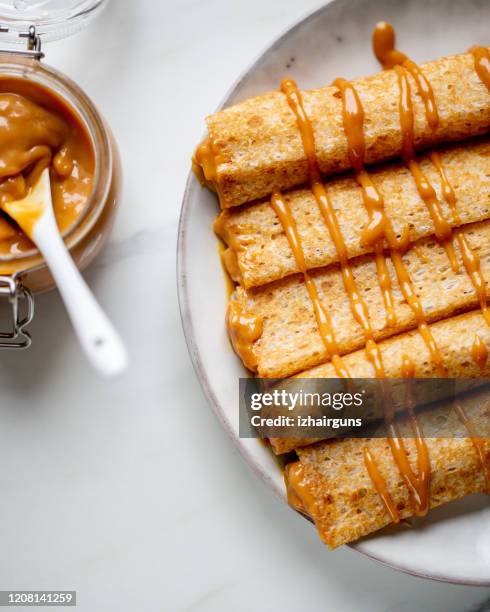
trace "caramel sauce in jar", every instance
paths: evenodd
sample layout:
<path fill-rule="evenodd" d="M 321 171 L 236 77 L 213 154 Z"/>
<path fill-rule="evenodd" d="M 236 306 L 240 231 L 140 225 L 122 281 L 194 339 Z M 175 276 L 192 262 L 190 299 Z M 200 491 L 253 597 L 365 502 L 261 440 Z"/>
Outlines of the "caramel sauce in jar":
<path fill-rule="evenodd" d="M 9 203 L 25 197 L 43 169 L 49 166 L 53 207 L 60 232 L 64 233 L 71 227 L 84 209 L 92 190 L 95 165 L 94 149 L 86 129 L 78 116 L 60 97 L 46 88 L 25 80 L 0 76 L 0 208 L 6 211 Z M 20 255 L 33 249 L 34 245 L 4 211 L 2 218 L 3 225 L 10 223 L 12 230 L 0 237 L 0 255 Z"/>
<path fill-rule="evenodd" d="M 77 266 L 82 270 L 94 259 L 104 245 L 110 231 L 119 200 L 121 171 L 118 149 L 109 128 L 92 102 L 81 89 L 66 76 L 36 59 L 8 54 L 0 54 L 0 275 L 13 277 L 33 292 L 47 291 L 55 285 L 40 253 L 16 223 L 5 212 L 9 204 L 26 196 L 42 171 L 49 166 L 54 212 L 60 231 Z"/>

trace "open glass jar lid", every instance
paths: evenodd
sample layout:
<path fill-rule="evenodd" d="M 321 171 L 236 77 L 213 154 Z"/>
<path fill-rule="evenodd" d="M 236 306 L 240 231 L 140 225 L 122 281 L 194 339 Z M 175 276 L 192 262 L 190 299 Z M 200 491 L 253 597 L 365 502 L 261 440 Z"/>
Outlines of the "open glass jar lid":
<path fill-rule="evenodd" d="M 56 40 L 69 35 L 86 26 L 103 8 L 108 0 L 0 0 L 0 24 L 9 28 L 12 42 L 19 43 L 18 33 L 26 31 L 32 25 L 36 26 L 37 33 L 41 35 L 43 40 Z"/>

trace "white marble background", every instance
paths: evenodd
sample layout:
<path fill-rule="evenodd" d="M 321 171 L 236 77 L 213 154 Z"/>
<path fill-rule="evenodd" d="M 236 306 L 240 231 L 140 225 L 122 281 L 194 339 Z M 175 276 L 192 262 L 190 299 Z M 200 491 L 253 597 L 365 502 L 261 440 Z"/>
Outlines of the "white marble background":
<path fill-rule="evenodd" d="M 177 222 L 191 152 L 203 130 L 203 116 L 214 109 L 235 77 L 269 41 L 305 12 L 317 6 L 317 0 L 205 0 L 113 0 L 104 15 L 85 32 L 49 46 L 47 61 L 63 70 L 80 83 L 108 117 L 119 142 L 125 168 L 125 191 L 122 208 L 108 249 L 87 273 L 88 280 L 126 339 L 132 356 L 132 366 L 126 378 L 114 384 L 100 382 L 85 364 L 56 293 L 39 299 L 33 332 L 35 345 L 28 353 L 0 353 L 0 589 L 77 589 L 79 610 L 131 612 L 170 610 L 216 611 L 337 610 L 361 612 L 473 612 L 490 610 L 490 590 L 440 584 L 409 577 L 379 566 L 346 548 L 331 553 L 320 543 L 312 527 L 273 497 L 246 467 L 210 412 L 191 368 L 181 329 L 175 287 L 175 257 Z"/>

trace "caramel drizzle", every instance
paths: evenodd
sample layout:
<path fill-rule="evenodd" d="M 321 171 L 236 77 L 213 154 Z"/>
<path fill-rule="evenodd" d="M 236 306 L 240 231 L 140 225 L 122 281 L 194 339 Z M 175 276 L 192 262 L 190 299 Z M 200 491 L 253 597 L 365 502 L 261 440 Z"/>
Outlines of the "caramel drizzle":
<path fill-rule="evenodd" d="M 218 253 L 219 255 L 224 278 L 227 298 L 229 301 L 235 289 L 236 285 L 233 276 L 238 277 L 238 272 L 239 272 L 237 260 L 235 252 L 231 249 L 218 237 Z"/>
<path fill-rule="evenodd" d="M 373 47 L 375 55 L 385 69 L 392 68 L 396 71 L 400 93 L 399 102 L 400 119 L 402 134 L 402 157 L 413 177 L 420 195 L 428 209 L 434 224 L 435 234 L 438 240 L 444 247 L 454 272 L 458 272 L 459 268 L 452 241 L 452 231 L 444 216 L 441 205 L 435 191 L 422 170 L 416 159 L 414 149 L 414 115 L 410 84 L 408 80 L 407 72 L 414 78 L 418 92 L 422 99 L 425 109 L 427 121 L 431 129 L 435 130 L 439 124 L 439 118 L 434 94 L 431 85 L 417 64 L 411 60 L 403 53 L 395 48 L 395 35 L 393 27 L 385 22 L 380 22 L 375 28 L 373 34 Z"/>
<path fill-rule="evenodd" d="M 392 257 L 398 277 L 403 285 L 407 285 L 408 274 L 399 255 L 400 244 L 396 242 L 390 220 L 386 217 L 383 197 L 372 181 L 364 165 L 365 146 L 364 129 L 364 113 L 361 102 L 353 85 L 343 79 L 336 79 L 333 84 L 339 88 L 342 98 L 343 122 L 348 144 L 348 152 L 351 164 L 355 170 L 358 183 L 361 187 L 363 200 L 370 216 L 370 230 L 376 241 L 376 255 L 381 257 L 387 275 L 386 264 L 382 249 L 382 241 L 385 236 L 388 243 L 396 252 Z M 413 411 L 413 397 L 410 398 L 412 403 L 409 407 L 410 420 L 416 443 L 417 452 L 418 472 L 416 474 L 410 464 L 404 443 L 395 424 L 391 396 L 388 389 L 383 387 L 383 403 L 387 414 L 388 440 L 392 454 L 409 492 L 415 514 L 420 516 L 427 514 L 429 503 L 429 489 L 431 469 L 428 449 L 423 436 L 420 425 Z M 390 495 L 385 481 L 380 472 L 375 459 L 369 449 L 364 448 L 364 458 L 366 467 L 374 485 L 383 502 L 392 521 L 398 523 L 400 519 L 397 509 Z M 410 297 L 411 305 L 417 312 L 417 320 L 420 325 L 423 336 L 436 360 L 439 356 L 429 329 L 424 320 L 420 321 L 422 310 L 413 298 L 414 294 L 410 282 L 408 287 L 403 287 L 405 295 Z M 406 358 L 402 364 L 402 373 L 412 376 L 416 373 L 413 364 Z M 378 275 L 380 287 L 386 289 L 383 285 L 383 270 L 378 265 Z M 377 232 L 373 232 L 374 220 L 377 220 Z M 389 302 L 393 308 L 392 298 Z M 389 288 L 391 296 L 391 282 Z"/>
<path fill-rule="evenodd" d="M 416 183 L 418 191 L 428 208 L 434 223 L 436 237 L 444 246 L 454 271 L 458 271 L 453 242 L 452 229 L 444 217 L 441 206 L 434 189 L 423 173 L 415 158 L 414 147 L 414 114 L 410 86 L 407 75 L 407 70 L 413 77 L 425 106 L 427 120 L 432 130 L 438 127 L 438 116 L 432 89 L 417 65 L 396 49 L 394 31 L 391 25 L 384 23 L 377 26 L 373 34 L 373 46 L 376 55 L 385 68 L 394 68 L 396 72 L 400 91 L 399 106 L 402 135 L 402 156 Z M 430 477 L 430 463 L 427 448 L 412 408 L 411 420 L 417 442 L 419 477 L 415 480 L 403 446 L 396 445 L 397 436 L 389 436 L 392 450 L 412 497 L 416 501 L 419 512 L 426 513 L 428 506 L 428 492 Z M 478 296 L 483 316 L 490 322 L 486 299 L 486 285 L 481 273 L 479 257 L 471 248 L 462 231 L 455 231 L 456 237 L 462 256 L 464 265 Z M 457 211 L 455 193 L 445 173 L 439 154 L 433 151 L 430 158 L 440 174 L 443 196 L 451 208 L 454 223 L 461 226 L 461 220 Z M 473 50 L 475 61 L 475 68 L 483 82 L 489 87 L 490 64 L 488 50 Z M 483 342 L 477 335 L 472 348 L 472 358 L 483 368 L 488 358 L 488 352 Z M 483 441 L 472 434 L 472 439 L 483 467 L 488 489 L 488 473 L 486 469 Z M 461 406 L 456 404 L 458 414 L 471 435 L 470 424 Z M 425 491 L 423 500 L 419 495 Z M 380 492 L 384 502 L 384 492 Z M 416 484 L 421 486 L 417 491 Z M 405 283 L 410 279 L 404 278 Z"/>
<path fill-rule="evenodd" d="M 339 377 L 344 378 L 349 378 L 350 374 L 340 355 L 333 329 L 332 322 L 330 316 L 323 306 L 320 299 L 316 285 L 307 270 L 304 253 L 296 223 L 289 206 L 282 194 L 275 192 L 271 198 L 271 205 L 279 219 L 283 228 L 295 258 L 298 268 L 303 275 L 305 283 L 313 308 L 317 324 L 317 326 L 329 357 L 332 362 Z"/>
<path fill-rule="evenodd" d="M 365 465 L 372 482 L 380 497 L 393 523 L 398 524 L 400 521 L 400 517 L 398 511 L 388 490 L 385 479 L 383 477 L 380 472 L 376 462 L 371 452 L 368 447 L 364 447 L 364 459 Z"/>
<path fill-rule="evenodd" d="M 192 159 L 192 167 L 195 174 L 202 186 L 206 186 L 216 192 L 219 198 L 221 208 L 227 208 L 228 204 L 220 188 L 218 177 L 218 166 L 222 161 L 222 157 L 217 151 L 211 138 L 208 136 L 197 146 Z"/>
<path fill-rule="evenodd" d="M 472 283 L 480 303 L 480 309 L 485 320 L 490 326 L 490 312 L 487 305 L 486 284 L 481 270 L 479 256 L 471 247 L 461 230 L 456 230 L 455 234 L 461 253 L 465 269 Z M 454 407 L 458 417 L 468 431 L 473 445 L 478 455 L 484 475 L 486 484 L 486 492 L 490 493 L 490 477 L 485 458 L 485 448 L 483 439 L 475 434 L 473 426 L 460 403 L 455 401 Z M 453 188 L 445 172 L 439 153 L 433 150 L 430 155 L 430 159 L 438 171 L 440 177 L 443 196 L 451 209 L 454 224 L 461 226 L 462 222 L 456 206 L 456 196 Z M 475 69 L 479 77 L 490 91 L 490 54 L 487 48 L 477 47 L 470 50 L 474 55 Z M 476 333 L 471 350 L 472 359 L 482 370 L 485 366 L 488 358 L 488 350 L 485 344 Z"/>
<path fill-rule="evenodd" d="M 295 82 L 289 79 L 284 79 L 281 84 L 281 91 L 286 95 L 288 103 L 296 118 L 307 161 L 311 188 L 336 249 L 340 264 L 342 277 L 345 289 L 348 295 L 353 316 L 363 329 L 366 343 L 366 354 L 374 368 L 376 377 L 381 378 L 385 376 L 381 353 L 374 339 L 369 317 L 367 306 L 359 292 L 348 260 L 347 249 L 338 222 L 336 214 L 322 180 L 318 162 L 312 125 L 303 106 L 301 94 Z"/>
<path fill-rule="evenodd" d="M 480 47 L 475 47 L 469 50 L 473 54 L 475 70 L 477 74 L 480 79 L 485 85 L 490 92 L 490 53 L 487 47 Z"/>
<path fill-rule="evenodd" d="M 387 325 L 393 327 L 396 322 L 396 316 L 392 291 L 391 281 L 383 251 L 382 241 L 385 236 L 389 244 L 397 248 L 401 244 L 397 239 L 390 220 L 386 215 L 383 196 L 379 191 L 364 166 L 365 150 L 364 127 L 364 111 L 356 90 L 352 84 L 343 79 L 337 78 L 333 84 L 340 89 L 342 100 L 342 109 L 344 130 L 347 138 L 349 160 L 356 174 L 357 181 L 361 188 L 363 201 L 369 216 L 369 221 L 361 236 L 361 243 L 374 245 L 378 282 L 383 298 L 386 314 Z"/>
<path fill-rule="evenodd" d="M 386 22 L 379 22 L 374 29 L 372 37 L 372 46 L 376 57 L 384 69 L 391 69 L 401 65 L 411 74 L 415 81 L 424 105 L 429 126 L 433 129 L 437 128 L 439 123 L 439 118 L 434 94 L 431 85 L 418 65 L 414 62 L 405 54 L 397 49 L 395 45 L 395 32 L 393 26 Z"/>
<path fill-rule="evenodd" d="M 423 433 L 421 425 L 414 411 L 415 402 L 411 388 L 410 380 L 406 380 L 407 396 L 407 408 L 417 453 L 417 473 L 414 472 L 408 460 L 408 455 L 403 441 L 391 414 L 388 424 L 389 434 L 388 438 L 394 459 L 407 486 L 416 516 L 423 516 L 427 514 L 429 507 L 431 468 L 429 451 Z M 410 379 L 415 378 L 415 364 L 404 354 L 402 360 L 401 373 L 403 378 Z"/>
<path fill-rule="evenodd" d="M 392 404 L 385 403 L 385 414 L 388 430 L 387 438 L 394 460 L 407 487 L 415 516 L 425 516 L 429 510 L 430 493 L 431 467 L 429 451 L 425 441 L 420 423 L 414 411 L 415 402 L 411 390 L 410 384 L 407 380 L 407 407 L 417 453 L 417 473 L 413 470 L 408 458 L 407 450 L 394 419 Z M 398 523 L 400 519 L 397 509 L 389 492 L 385 481 L 379 470 L 375 458 L 366 446 L 364 452 L 364 459 L 367 470 L 374 486 L 384 505 L 387 512 L 394 523 Z M 415 377 L 415 364 L 404 354 L 402 358 L 401 373 L 403 377 L 409 379 Z"/>
<path fill-rule="evenodd" d="M 212 149 L 212 146 L 210 138 L 206 138 L 203 142 L 198 145 L 195 152 L 193 161 L 201 168 L 204 176 L 204 179 L 210 183 L 216 183 L 217 179 L 217 165 L 215 155 Z"/>
<path fill-rule="evenodd" d="M 426 320 L 421 303 L 414 290 L 411 280 L 400 253 L 400 243 L 396 241 L 395 233 L 389 219 L 385 214 L 383 197 L 372 181 L 364 167 L 364 161 L 365 143 L 363 127 L 364 112 L 358 95 L 353 85 L 342 79 L 338 79 L 333 83 L 341 90 L 343 106 L 343 121 L 348 143 L 349 158 L 355 170 L 362 189 L 363 200 L 368 210 L 384 211 L 378 215 L 384 219 L 379 223 L 382 233 L 380 237 L 385 237 L 391 250 L 390 254 L 403 295 L 415 315 L 419 331 L 429 350 L 432 360 L 440 372 L 445 372 L 442 358 L 436 344 Z M 378 276 L 381 288 L 386 292 L 387 287 L 384 274 L 388 275 L 384 258 L 382 254 L 382 245 L 378 242 L 376 248 L 378 264 L 378 256 L 383 257 L 384 269 L 378 265 Z M 392 306 L 391 283 L 389 288 Z"/>
<path fill-rule="evenodd" d="M 393 27 L 389 24 L 383 22 L 377 25 L 373 33 L 373 46 L 376 56 L 385 68 L 393 67 L 397 74 L 399 89 L 399 110 L 402 135 L 402 156 L 416 183 L 418 191 L 428 208 L 434 223 L 436 237 L 444 245 L 453 269 L 457 272 L 458 266 L 451 239 L 451 228 L 444 217 L 441 205 L 433 188 L 415 159 L 414 144 L 414 114 L 410 86 L 407 75 L 407 70 L 414 76 L 420 94 L 424 102 L 429 125 L 435 127 L 439 121 L 432 88 L 418 66 L 395 48 L 395 37 Z M 427 323 L 420 300 L 416 294 L 408 272 L 398 251 L 393 251 L 391 255 L 401 289 L 405 298 L 415 315 L 419 331 L 431 353 L 431 358 L 439 373 L 444 376 L 446 372 L 442 357 Z"/>
<path fill-rule="evenodd" d="M 440 375 L 444 376 L 447 372 L 443 359 L 426 319 L 421 302 L 416 294 L 410 277 L 402 258 L 401 254 L 396 251 L 392 251 L 391 257 L 402 293 L 405 299 L 415 316 L 419 332 L 427 347 L 431 356 L 431 359 Z"/>
<path fill-rule="evenodd" d="M 485 480 L 486 485 L 485 490 L 486 494 L 490 494 L 490 470 L 487 466 L 485 447 L 485 441 L 475 433 L 473 424 L 469 419 L 463 408 L 459 402 L 454 402 L 453 406 L 457 416 L 466 429 L 470 437 L 472 443 L 477 453 L 479 461 L 481 465 Z"/>
<path fill-rule="evenodd" d="M 471 355 L 474 362 L 478 365 L 481 370 L 483 370 L 487 362 L 488 358 L 488 350 L 485 343 L 482 340 L 478 334 L 475 334 L 474 341 L 471 350 Z"/>
<path fill-rule="evenodd" d="M 486 284 L 485 280 L 481 271 L 479 256 L 471 247 L 464 233 L 460 230 L 456 230 L 455 235 L 463 260 L 463 264 L 477 295 L 482 313 L 486 321 L 490 326 L 490 312 L 487 305 Z M 445 172 L 439 152 L 434 151 L 430 153 L 430 159 L 440 174 L 442 193 L 452 212 L 453 220 L 454 225 L 462 226 L 462 222 L 456 207 L 456 196 L 453 188 Z"/>
<path fill-rule="evenodd" d="M 361 244 L 375 245 L 380 239 L 385 238 L 390 248 L 404 251 L 409 245 L 409 226 L 404 227 L 401 237 L 398 239 L 390 219 L 386 214 L 383 196 L 379 191 L 365 168 L 364 111 L 359 97 L 353 84 L 341 78 L 334 80 L 333 85 L 339 88 L 342 98 L 342 106 L 343 124 L 347 139 L 349 160 L 356 174 L 356 178 L 362 190 L 363 200 L 369 215 L 369 222 L 362 232 L 361 237 Z"/>
<path fill-rule="evenodd" d="M 459 268 L 452 241 L 452 229 L 445 217 L 439 200 L 435 191 L 415 158 L 414 143 L 414 113 L 410 86 L 405 68 L 398 65 L 394 68 L 397 74 L 400 93 L 399 104 L 400 119 L 402 134 L 402 156 L 415 181 L 419 193 L 427 207 L 433 221 L 436 238 L 445 249 L 453 270 L 458 273 Z"/>
<path fill-rule="evenodd" d="M 414 472 L 408 459 L 406 448 L 397 428 L 393 423 L 388 426 L 389 435 L 388 439 L 393 457 L 408 489 L 415 516 L 425 516 L 429 508 L 429 494 L 431 475 L 431 466 L 428 448 L 423 436 L 419 421 L 414 414 L 410 418 L 417 451 L 417 472 Z"/>
<path fill-rule="evenodd" d="M 458 270 L 457 262 L 451 240 L 451 228 L 444 218 L 441 207 L 435 192 L 416 161 L 414 153 L 414 119 L 410 88 L 407 76 L 407 70 L 413 76 L 425 106 L 428 123 L 434 130 L 437 126 L 439 119 L 432 88 L 418 66 L 404 54 L 395 49 L 395 41 L 394 30 L 388 23 L 378 24 L 373 34 L 373 44 L 376 55 L 385 67 L 394 67 L 398 79 L 400 94 L 399 103 L 400 121 L 402 133 L 402 155 L 415 180 L 419 192 L 428 208 L 434 223 L 436 236 L 444 245 L 453 269 Z M 388 417 L 388 439 L 392 454 L 409 492 L 415 514 L 421 516 L 427 513 L 429 506 L 431 470 L 429 451 L 423 436 L 422 429 L 414 411 L 414 402 L 410 392 L 408 404 L 409 415 L 417 452 L 417 473 L 415 473 L 408 459 L 407 451 L 394 420 L 391 405 Z M 419 331 L 429 350 L 431 357 L 439 372 L 445 373 L 446 369 L 439 351 L 426 320 L 421 303 L 415 291 L 399 249 L 392 249 L 390 254 L 403 295 L 415 315 Z M 365 448 L 364 455 L 366 467 L 374 485 L 383 502 L 388 513 L 394 522 L 399 522 L 399 516 L 372 454 Z M 401 371 L 404 378 L 412 378 L 415 374 L 414 363 L 407 357 L 403 355 Z"/>
<path fill-rule="evenodd" d="M 236 352 L 241 358 L 246 368 L 253 371 L 257 370 L 257 359 L 254 350 L 254 343 L 259 339 L 262 334 L 263 328 L 263 319 L 247 312 L 237 301 L 232 299 L 229 302 L 226 315 L 226 323 L 232 345 Z"/>
<path fill-rule="evenodd" d="M 410 379 L 415 377 L 415 365 L 413 361 L 405 354 L 403 354 L 402 357 L 401 374 L 402 378 Z"/>
<path fill-rule="evenodd" d="M 297 510 L 309 516 L 314 519 L 316 515 L 316 508 L 317 502 L 315 496 L 310 492 L 308 480 L 306 477 L 303 464 L 299 461 L 286 465 L 284 472 L 284 477 L 286 486 L 288 503 Z"/>

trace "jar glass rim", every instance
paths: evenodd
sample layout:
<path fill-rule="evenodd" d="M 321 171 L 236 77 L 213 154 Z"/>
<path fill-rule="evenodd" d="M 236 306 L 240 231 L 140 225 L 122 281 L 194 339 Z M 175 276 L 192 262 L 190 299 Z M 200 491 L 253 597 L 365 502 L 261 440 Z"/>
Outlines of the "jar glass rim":
<path fill-rule="evenodd" d="M 74 222 L 64 231 L 62 235 L 68 248 L 72 248 L 82 240 L 93 227 L 103 210 L 110 188 L 113 165 L 113 160 L 108 131 L 102 118 L 94 104 L 78 85 L 64 74 L 49 66 L 35 59 L 18 56 L 14 53 L 0 53 L 0 75 L 14 78 L 27 79 L 32 83 L 50 90 L 62 98 L 71 110 L 80 120 L 84 126 L 90 139 L 94 152 L 95 164 L 92 190 L 83 209 Z M 0 254 L 0 264 L 22 262 L 22 269 L 30 267 L 29 260 L 37 259 L 41 257 L 37 247 L 21 253 L 7 254 Z M 82 232 L 77 231 L 83 226 Z"/>
<path fill-rule="evenodd" d="M 18 36 L 19 32 L 26 32 L 31 25 L 35 26 L 44 41 L 57 40 L 68 36 L 82 29 L 105 8 L 109 0 L 75 0 L 65 1 L 61 6 L 59 1 L 51 0 L 45 0 L 34 2 L 28 2 L 21 0 L 17 2 L 0 0 L 0 12 L 2 25 L 8 27 L 8 32 L 2 32 L 2 40 L 9 44 L 25 44 L 25 40 Z"/>

